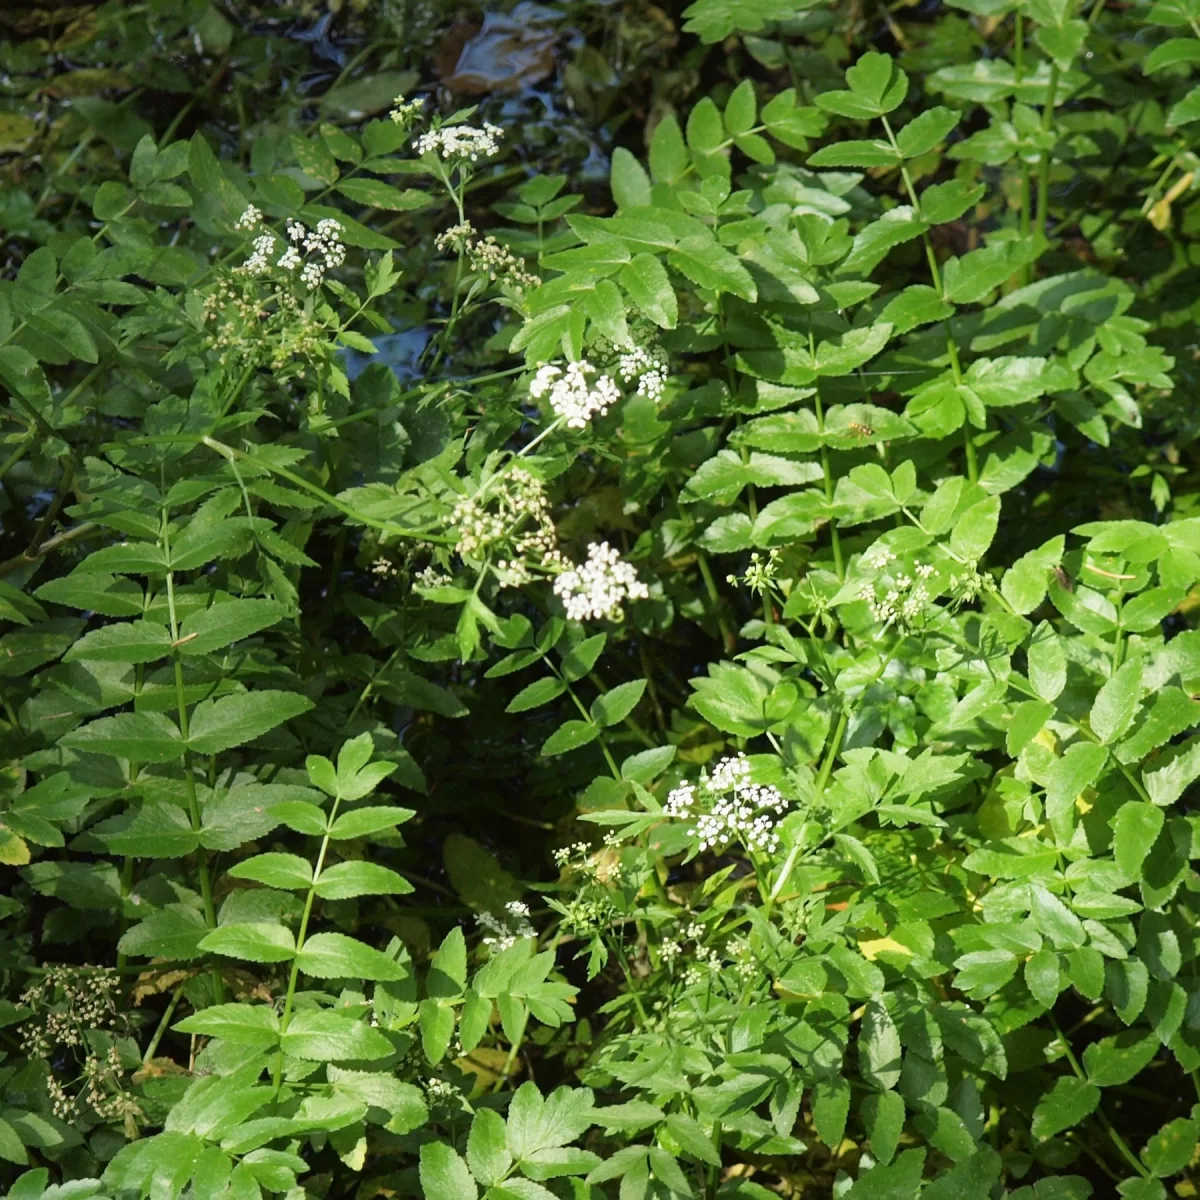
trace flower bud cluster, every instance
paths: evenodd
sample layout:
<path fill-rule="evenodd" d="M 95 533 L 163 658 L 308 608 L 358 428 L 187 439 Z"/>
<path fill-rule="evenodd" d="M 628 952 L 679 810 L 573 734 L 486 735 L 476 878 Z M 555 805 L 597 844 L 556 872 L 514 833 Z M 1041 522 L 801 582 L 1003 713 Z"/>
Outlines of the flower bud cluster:
<path fill-rule="evenodd" d="M 619 356 L 617 373 L 626 384 L 637 381 L 637 395 L 647 397 L 656 403 L 660 402 L 663 396 L 667 379 L 668 363 L 666 354 L 658 347 L 648 348 L 633 345 Z"/>
<path fill-rule="evenodd" d="M 416 150 L 419 155 L 438 154 L 443 160 L 476 162 L 482 157 L 489 157 L 498 153 L 500 141 L 503 137 L 503 128 L 486 122 L 481 129 L 466 125 L 452 125 L 429 131 L 417 139 Z"/>
<path fill-rule="evenodd" d="M 766 592 L 775 579 L 777 566 L 780 555 L 779 550 L 771 550 L 765 557 L 755 550 L 751 554 L 749 564 L 744 575 L 730 574 L 726 576 L 727 582 L 734 587 L 743 584 L 750 590 L 760 594 Z"/>
<path fill-rule="evenodd" d="M 519 586 L 532 579 L 532 566 L 556 569 L 566 564 L 557 548 L 557 535 L 551 516 L 550 506 L 543 482 L 522 467 L 513 467 L 483 485 L 474 495 L 462 498 L 453 509 L 450 524 L 458 529 L 457 553 L 464 558 L 478 558 L 491 551 L 504 551 L 494 565 L 502 586 Z"/>
<path fill-rule="evenodd" d="M 698 839 L 700 853 L 710 850 L 721 852 L 737 841 L 750 850 L 768 853 L 777 850 L 780 843 L 774 827 L 788 805 L 776 787 L 754 784 L 750 779 L 750 764 L 743 753 L 719 761 L 711 773 L 697 784 L 685 783 L 671 790 L 663 810 L 668 817 L 688 822 L 687 835 Z"/>
<path fill-rule="evenodd" d="M 406 126 L 419 119 L 423 113 L 426 101 L 423 97 L 416 97 L 407 101 L 403 95 L 395 97 L 393 106 L 389 114 L 390 118 L 394 123 Z"/>
<path fill-rule="evenodd" d="M 546 397 L 553 411 L 564 419 L 568 428 L 583 429 L 593 417 L 602 416 L 621 398 L 620 388 L 608 374 L 598 374 L 591 364 L 584 359 L 567 364 L 565 370 L 554 364 L 545 364 L 539 368 L 530 386 L 530 395 L 535 399 Z M 594 382 L 588 382 L 591 375 L 596 375 Z"/>
<path fill-rule="evenodd" d="M 441 251 L 451 250 L 465 255 L 470 269 L 487 277 L 491 282 L 506 285 L 519 292 L 536 287 L 541 283 L 540 277 L 526 270 L 524 261 L 490 235 L 479 239 L 472 224 L 466 221 L 449 228 L 435 238 L 435 246 Z"/>
<path fill-rule="evenodd" d="M 563 604 L 569 619 L 582 621 L 606 619 L 616 621 L 623 618 L 623 603 L 628 600 L 649 599 L 649 588 L 638 579 L 634 568 L 619 557 L 618 552 L 607 543 L 593 543 L 589 546 L 587 561 L 562 572 L 554 581 L 553 591 Z"/>
<path fill-rule="evenodd" d="M 452 585 L 453 580 L 451 575 L 429 564 L 417 572 L 414 578 L 418 586 L 428 589 L 433 589 Z"/>
<path fill-rule="evenodd" d="M 875 546 L 862 557 L 861 565 L 878 573 L 877 578 L 869 579 L 861 585 L 860 596 L 867 604 L 873 618 L 885 625 L 896 624 L 913 625 L 929 612 L 933 601 L 927 585 L 936 568 L 929 564 L 914 563 L 914 577 L 902 571 L 892 573 L 890 569 L 897 556 L 884 546 Z"/>

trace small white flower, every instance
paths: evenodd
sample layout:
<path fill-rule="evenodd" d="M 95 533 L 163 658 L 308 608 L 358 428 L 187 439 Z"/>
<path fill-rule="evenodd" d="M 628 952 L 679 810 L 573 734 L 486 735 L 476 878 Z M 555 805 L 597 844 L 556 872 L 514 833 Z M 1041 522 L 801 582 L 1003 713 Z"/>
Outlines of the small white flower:
<path fill-rule="evenodd" d="M 241 231 L 248 231 L 258 226 L 262 220 L 262 213 L 257 207 L 252 204 L 245 209 L 236 223 L 235 228 Z"/>
<path fill-rule="evenodd" d="M 572 620 L 621 620 L 623 601 L 649 598 L 649 588 L 638 579 L 635 569 L 621 559 L 617 551 L 606 543 L 594 543 L 589 546 L 587 562 L 564 571 L 554 580 L 553 591 L 563 604 L 568 618 Z"/>
<path fill-rule="evenodd" d="M 324 269 L 322 265 L 314 261 L 308 261 L 303 267 L 300 277 L 310 291 L 314 290 L 319 287 L 323 279 Z"/>
<path fill-rule="evenodd" d="M 290 271 L 295 270 L 300 264 L 302 260 L 299 251 L 293 246 L 289 246 L 279 259 L 276 265 L 280 268 Z"/>
<path fill-rule="evenodd" d="M 295 242 L 302 242 L 308 235 L 307 228 L 301 223 L 289 217 L 286 223 L 287 234 L 290 241 Z"/>

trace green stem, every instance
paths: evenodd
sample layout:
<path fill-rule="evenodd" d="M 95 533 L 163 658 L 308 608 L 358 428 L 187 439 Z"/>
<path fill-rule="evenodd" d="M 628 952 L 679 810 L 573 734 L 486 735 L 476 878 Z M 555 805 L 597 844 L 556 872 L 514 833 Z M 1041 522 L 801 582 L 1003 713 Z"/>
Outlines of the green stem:
<path fill-rule="evenodd" d="M 948 358 L 955 384 L 961 388 L 963 382 L 963 374 L 957 347 L 948 318 L 944 323 Z M 973 484 L 978 482 L 978 467 L 975 447 L 970 432 L 970 422 L 963 422 L 963 439 L 968 481 Z M 944 298 L 943 283 L 935 252 L 929 234 L 924 232 L 922 238 L 933 285 L 938 294 Z M 903 182 L 915 214 L 920 214 L 920 205 L 911 176 L 906 166 L 900 167 Z M 899 147 L 888 119 L 883 116 L 882 121 L 885 131 L 893 149 L 900 155 Z"/>
<path fill-rule="evenodd" d="M 1045 238 L 1049 220 L 1048 196 L 1051 159 L 1051 149 L 1043 151 L 1038 163 L 1037 214 L 1036 236 L 1040 245 Z M 1042 111 L 1041 128 L 1043 134 L 1048 134 L 1052 131 L 1056 102 L 1056 96 L 1060 78 L 1058 65 L 1052 62 L 1046 100 Z"/>
<path fill-rule="evenodd" d="M 1116 1148 L 1141 1178 L 1150 1178 L 1150 1172 L 1130 1148 L 1100 1108 L 1096 1107 L 1095 1114 Z M 1052 1012 L 1047 1014 L 1051 1025 L 1073 1071 L 1078 1078 L 1086 1081 L 1087 1076 Z"/>
<path fill-rule="evenodd" d="M 340 798 L 335 796 L 307 893 L 296 940 L 296 955 L 292 960 L 284 1006 L 280 1020 L 280 1034 L 281 1042 L 289 1026 L 299 974 L 299 956 L 303 948 L 316 896 L 316 887 L 319 881 L 330 841 L 330 831 L 336 819 Z M 283 1049 L 281 1043 L 273 1069 L 273 1086 L 276 1103 L 281 1087 L 283 1060 Z"/>
<path fill-rule="evenodd" d="M 184 982 L 177 985 L 143 1056 L 143 1064 L 149 1063 L 154 1056 L 164 1035 L 183 992 Z"/>
<path fill-rule="evenodd" d="M 517 1056 L 521 1047 L 528 1021 L 529 1010 L 524 1006 L 516 1037 L 511 1044 L 509 1051 L 500 1073 L 492 1089 L 493 1093 L 497 1093 L 506 1082 L 512 1071 Z"/>
<path fill-rule="evenodd" d="M 829 522 L 831 541 L 831 548 L 834 560 L 835 570 L 839 580 L 845 582 L 845 569 L 836 517 L 831 516 Z M 828 450 L 823 438 L 820 451 L 826 501 L 832 506 L 834 495 L 834 484 Z M 824 419 L 823 408 L 818 390 L 814 395 L 815 411 L 819 435 L 824 433 Z M 813 336 L 810 330 L 810 343 Z"/>
<path fill-rule="evenodd" d="M 172 658 L 176 697 L 177 718 L 184 747 L 180 757 L 183 773 L 189 818 L 192 829 L 198 832 L 202 826 L 191 753 L 188 747 L 189 728 L 186 693 L 181 654 L 177 645 L 172 646 Z M 197 849 L 198 873 L 206 928 L 216 929 L 216 920 L 211 876 L 207 851 L 203 846 Z M 172 643 L 178 643 L 179 633 L 174 585 L 174 571 L 168 570 L 166 575 L 169 627 Z M 169 516 L 165 507 L 162 512 L 161 541 L 166 562 L 170 562 Z M 224 998 L 224 985 L 219 966 L 213 965 L 212 978 L 216 1003 L 222 1003 Z"/>

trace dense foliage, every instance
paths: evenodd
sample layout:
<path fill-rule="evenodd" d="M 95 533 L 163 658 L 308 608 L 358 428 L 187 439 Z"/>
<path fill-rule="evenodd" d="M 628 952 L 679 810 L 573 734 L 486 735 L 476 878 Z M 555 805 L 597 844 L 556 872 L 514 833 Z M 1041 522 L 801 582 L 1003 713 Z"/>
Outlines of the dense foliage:
<path fill-rule="evenodd" d="M 1200 819 L 1200 471 L 1197 362 L 1200 4 L 1195 0 L 974 0 L 888 9 L 822 0 L 697 0 L 682 11 L 593 3 L 480 14 L 396 1 L 278 10 L 194 0 L 111 3 L 0 14 L 0 387 L 0 753 L 0 1183 L 13 1200 L 423 1196 L 433 1200 L 1062 1198 L 1193 1196 L 1200 1176 Z"/>

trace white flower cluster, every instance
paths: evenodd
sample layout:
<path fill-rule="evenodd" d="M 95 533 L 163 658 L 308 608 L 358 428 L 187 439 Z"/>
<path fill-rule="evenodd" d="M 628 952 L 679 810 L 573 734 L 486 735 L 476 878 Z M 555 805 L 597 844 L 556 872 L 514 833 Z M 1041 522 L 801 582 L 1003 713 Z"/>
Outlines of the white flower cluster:
<path fill-rule="evenodd" d="M 620 377 L 626 384 L 637 380 L 637 394 L 648 398 L 656 403 L 660 402 L 664 393 L 667 377 L 668 361 L 664 352 L 657 347 L 649 349 L 634 345 L 620 355 L 617 370 Z"/>
<path fill-rule="evenodd" d="M 310 232 L 301 222 L 291 219 L 287 220 L 287 234 L 291 244 L 275 265 L 291 272 L 302 265 L 300 278 L 311 292 L 321 285 L 326 270 L 341 266 L 345 260 L 346 250 L 341 240 L 343 227 L 336 219 L 326 218 L 318 222 L 315 231 Z"/>
<path fill-rule="evenodd" d="M 750 781 L 750 765 L 743 753 L 720 760 L 709 775 L 697 784 L 685 783 L 669 792 L 664 810 L 667 817 L 689 821 L 688 835 L 699 839 L 699 852 L 709 850 L 722 851 L 735 842 L 740 842 L 751 850 L 773 853 L 780 845 L 775 824 L 788 805 L 775 786 L 761 786 Z"/>
<path fill-rule="evenodd" d="M 403 95 L 394 98 L 393 107 L 389 114 L 390 118 L 394 123 L 406 125 L 418 119 L 422 114 L 426 103 L 424 98 L 417 97 L 407 101 Z"/>
<path fill-rule="evenodd" d="M 341 240 L 343 227 L 336 219 L 322 219 L 312 233 L 301 222 L 288 218 L 287 233 L 291 243 L 274 263 L 276 267 L 291 272 L 302 266 L 300 278 L 311 292 L 321 284 L 326 270 L 343 264 L 347 252 Z M 234 272 L 245 275 L 262 275 L 269 271 L 276 249 L 275 235 L 265 231 L 253 240 L 251 256 Z M 261 213 L 251 205 L 241 217 L 239 227 L 253 228 L 261 219 Z"/>
<path fill-rule="evenodd" d="M 447 126 L 427 132 L 417 139 L 416 150 L 419 155 L 435 153 L 447 161 L 475 161 L 498 153 L 500 140 L 503 136 L 503 129 L 486 122 L 481 129 L 466 125 Z"/>
<path fill-rule="evenodd" d="M 276 243 L 274 235 L 270 233 L 263 233 L 253 240 L 251 254 L 241 266 L 234 269 L 239 273 L 249 275 L 260 275 L 266 273 L 270 267 L 270 260 L 274 253 Z"/>
<path fill-rule="evenodd" d="M 911 624 L 919 620 L 928 610 L 932 602 L 927 583 L 935 569 L 931 564 L 915 563 L 914 568 L 916 579 L 902 572 L 886 578 L 881 586 L 873 579 L 862 584 L 860 595 L 867 603 L 873 618 L 886 625 L 898 622 Z M 885 547 L 875 547 L 862 558 L 862 565 L 883 572 L 897 557 Z"/>
<path fill-rule="evenodd" d="M 556 414 L 565 418 L 568 428 L 583 429 L 593 417 L 605 415 L 610 407 L 621 398 L 620 389 L 608 374 L 599 374 L 592 384 L 588 377 L 596 372 L 587 360 L 579 360 L 568 364 L 565 370 L 551 363 L 540 366 L 530 386 L 530 396 L 538 400 L 548 395 L 549 404 Z"/>
<path fill-rule="evenodd" d="M 555 580 L 552 590 L 564 605 L 568 619 L 582 621 L 592 619 L 620 620 L 623 614 L 622 605 L 626 600 L 649 598 L 649 588 L 638 579 L 635 569 L 621 559 L 617 551 L 607 543 L 593 543 L 589 546 L 587 561 L 562 572 Z"/>
<path fill-rule="evenodd" d="M 491 281 L 510 286 L 518 292 L 537 287 L 541 282 L 540 277 L 526 270 L 524 261 L 490 235 L 479 239 L 471 222 L 466 221 L 449 228 L 435 238 L 435 247 L 442 252 L 449 249 L 466 255 L 471 270 L 487 276 Z"/>
<path fill-rule="evenodd" d="M 261 223 L 263 214 L 257 207 L 252 204 L 245 209 L 236 223 L 235 228 L 240 231 L 248 231 L 256 227 Z"/>
<path fill-rule="evenodd" d="M 530 910 L 527 905 L 518 901 L 511 901 L 505 905 L 504 914 L 499 918 L 486 911 L 478 914 L 476 918 L 477 924 L 487 932 L 481 941 L 493 953 L 499 953 L 513 946 L 519 940 L 536 936 L 536 931 L 528 919 Z"/>

